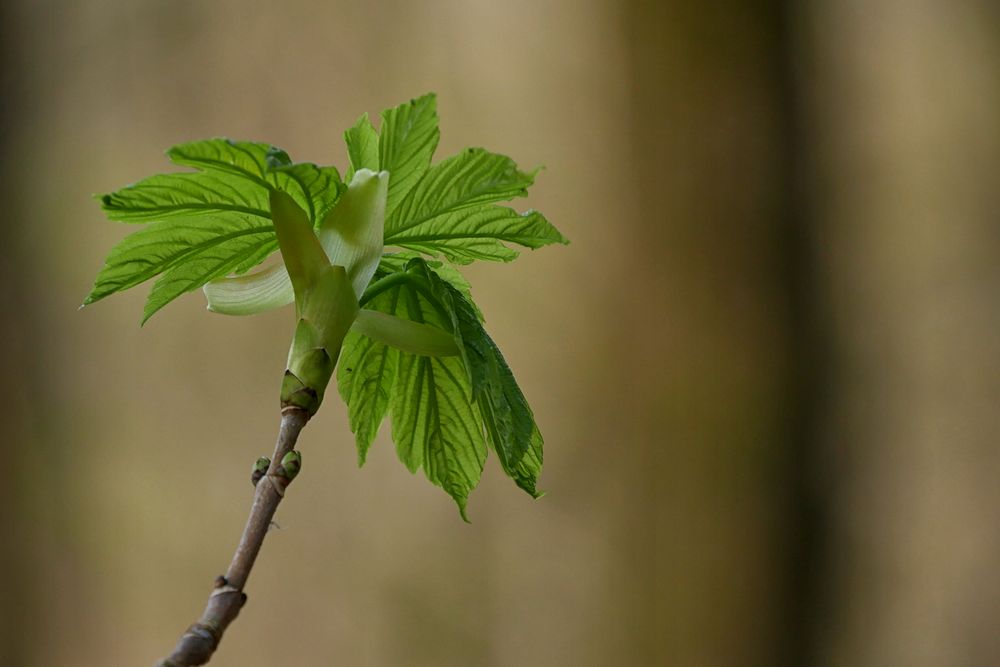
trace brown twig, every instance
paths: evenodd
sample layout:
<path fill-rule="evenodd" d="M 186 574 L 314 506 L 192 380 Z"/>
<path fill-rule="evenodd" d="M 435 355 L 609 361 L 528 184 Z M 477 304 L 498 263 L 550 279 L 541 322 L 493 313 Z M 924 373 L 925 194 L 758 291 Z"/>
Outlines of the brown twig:
<path fill-rule="evenodd" d="M 286 407 L 282 412 L 280 431 L 267 475 L 257 483 L 252 506 L 243 534 L 226 574 L 216 578 L 215 587 L 199 620 L 187 629 L 170 655 L 159 662 L 157 667 L 186 667 L 206 664 L 216 649 L 227 627 L 235 619 L 246 600 L 243 590 L 277 508 L 290 481 L 281 468 L 281 461 L 285 454 L 294 449 L 299 434 L 308 421 L 310 415 L 306 411 L 293 407 Z"/>

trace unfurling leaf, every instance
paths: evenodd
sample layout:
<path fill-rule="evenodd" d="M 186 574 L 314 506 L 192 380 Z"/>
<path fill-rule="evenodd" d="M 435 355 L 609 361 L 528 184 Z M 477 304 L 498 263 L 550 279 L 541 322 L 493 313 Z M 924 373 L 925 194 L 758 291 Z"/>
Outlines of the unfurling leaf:
<path fill-rule="evenodd" d="M 389 173 L 362 169 L 354 173 L 350 184 L 335 208 L 330 211 L 318 225 L 318 240 L 331 264 L 341 266 L 346 269 L 356 296 L 360 297 L 376 269 L 381 257 L 385 205 L 389 180 Z M 286 266 L 278 265 L 249 275 L 217 279 L 205 285 L 204 290 L 211 311 L 231 315 L 243 315 L 254 314 L 291 303 L 295 297 Z"/>

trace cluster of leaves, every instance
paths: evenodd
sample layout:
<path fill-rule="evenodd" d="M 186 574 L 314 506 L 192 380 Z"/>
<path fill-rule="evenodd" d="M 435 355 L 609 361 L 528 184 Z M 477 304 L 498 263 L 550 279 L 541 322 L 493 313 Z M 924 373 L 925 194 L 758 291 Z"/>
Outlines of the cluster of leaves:
<path fill-rule="evenodd" d="M 192 173 L 173 173 L 154 176 L 100 198 L 102 208 L 109 219 L 127 223 L 146 223 L 142 229 L 130 235 L 112 249 L 84 306 L 158 276 L 148 297 L 143 316 L 143 322 L 180 295 L 199 288 L 211 280 L 231 274 L 242 274 L 261 263 L 278 248 L 269 205 L 269 191 L 276 188 L 287 193 L 308 213 L 313 224 L 318 224 L 333 208 L 345 188 L 336 169 L 307 163 L 293 164 L 286 153 L 267 144 L 214 139 L 177 145 L 166 152 L 173 163 L 198 169 Z"/>
<path fill-rule="evenodd" d="M 359 169 L 389 172 L 382 244 L 399 250 L 384 253 L 373 278 L 360 300 L 361 307 L 437 328 L 453 336 L 459 355 L 426 356 L 390 346 L 357 330 L 347 334 L 336 373 L 362 463 L 384 417 L 391 413 L 393 438 L 400 459 L 413 473 L 418 469 L 455 499 L 464 517 L 467 497 L 480 478 L 488 448 L 493 448 L 504 471 L 523 489 L 537 498 L 536 483 L 542 463 L 542 439 L 530 409 L 501 353 L 486 332 L 468 285 L 454 265 L 479 260 L 510 261 L 519 254 L 507 243 L 532 248 L 567 241 L 538 211 L 519 212 L 497 204 L 525 195 L 536 174 L 522 172 L 509 157 L 473 147 L 431 165 L 439 135 L 435 96 L 427 95 L 383 112 L 378 132 L 365 114 L 345 135 L 349 160 L 346 181 Z M 166 153 L 174 163 L 195 168 L 194 172 L 157 175 L 100 198 L 102 207 L 112 221 L 147 224 L 113 248 L 85 305 L 158 276 L 148 298 L 142 322 L 179 295 L 228 276 L 242 274 L 264 261 L 278 246 L 269 205 L 269 192 L 279 190 L 290 196 L 317 229 L 331 215 L 346 188 L 336 168 L 292 162 L 285 152 L 267 144 L 214 139 L 175 146 Z"/>
<path fill-rule="evenodd" d="M 350 425 L 355 434 L 361 464 L 387 412 L 392 415 L 392 435 L 400 460 L 413 472 L 422 467 L 430 480 L 444 488 L 458 503 L 463 515 L 468 494 L 478 483 L 489 445 L 496 453 L 503 469 L 523 489 L 537 498 L 536 481 L 542 465 L 542 438 L 529 407 L 501 353 L 484 329 L 479 311 L 467 296 L 468 287 L 455 270 L 408 253 L 384 256 L 376 277 L 362 301 L 362 306 L 453 332 L 460 352 L 457 356 L 424 356 L 408 353 L 354 332 L 348 335 L 337 372 L 340 393 L 349 408 Z"/>

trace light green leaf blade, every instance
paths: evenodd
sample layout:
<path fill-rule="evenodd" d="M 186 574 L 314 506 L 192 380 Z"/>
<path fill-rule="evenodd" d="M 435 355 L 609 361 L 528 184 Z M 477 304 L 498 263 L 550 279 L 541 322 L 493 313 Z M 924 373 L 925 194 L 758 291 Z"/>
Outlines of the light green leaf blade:
<path fill-rule="evenodd" d="M 363 465 L 370 447 L 389 408 L 389 401 L 395 385 L 401 350 L 364 334 L 356 325 L 345 339 L 341 360 L 337 368 L 337 377 L 340 394 L 347 405 L 350 427 L 355 436 L 359 460 L 359 465 Z M 391 289 L 383 291 L 366 300 L 366 308 L 359 313 L 359 321 L 363 312 L 375 312 L 398 317 L 409 317 L 405 304 L 404 293 L 397 284 Z M 394 274 L 398 277 L 404 273 L 406 261 L 398 255 L 393 255 L 387 264 L 380 264 L 376 274 L 376 283 Z M 434 312 L 429 312 L 428 317 L 440 317 Z"/>
<path fill-rule="evenodd" d="M 397 377 L 393 380 L 352 358 L 351 374 L 361 368 L 361 376 L 354 376 L 341 369 L 341 381 L 374 375 L 378 382 L 369 381 L 369 387 L 381 387 L 381 396 L 390 396 L 394 438 L 400 460 L 412 471 L 428 466 L 428 456 L 436 456 L 433 471 L 427 476 L 450 493 L 461 507 L 479 475 L 469 475 L 484 459 L 483 438 L 497 454 L 504 472 L 533 497 L 541 496 L 536 487 L 542 464 L 542 439 L 529 406 L 500 351 L 483 328 L 478 310 L 461 289 L 439 275 L 442 264 L 393 254 L 385 256 L 370 292 L 365 295 L 366 308 L 429 324 L 442 331 L 451 330 L 461 351 L 460 356 L 439 358 L 401 352 L 397 358 Z M 348 345 L 362 345 L 354 355 L 374 349 L 387 351 L 368 337 L 348 338 Z M 369 427 L 366 442 L 359 438 L 359 450 L 366 451 L 385 410 L 378 406 L 374 425 Z M 436 412 L 442 400 L 447 401 L 446 412 Z M 358 411 L 356 397 L 349 410 Z M 341 390 L 345 397 L 354 393 Z"/>
<path fill-rule="evenodd" d="M 366 112 L 359 119 L 354 126 L 347 130 L 344 135 L 348 150 L 349 167 L 344 179 L 349 183 L 357 170 L 366 169 L 373 171 L 380 171 L 379 144 L 379 137 Z"/>
<path fill-rule="evenodd" d="M 553 243 L 567 243 L 566 239 L 539 213 L 532 211 L 522 214 L 508 208 L 489 205 L 496 202 L 524 196 L 534 181 L 534 174 L 520 171 L 510 158 L 480 149 L 468 149 L 431 167 L 401 205 L 393 210 L 386 223 L 385 244 L 407 248 L 433 256 L 444 256 L 457 263 L 468 263 L 474 260 L 512 261 L 519 253 L 503 244 L 511 243 L 534 249 Z"/>
<path fill-rule="evenodd" d="M 435 217 L 472 206 L 504 201 L 527 195 L 527 189 L 534 183 L 535 173 L 521 172 L 511 158 L 479 148 L 469 148 L 438 163 L 428 169 L 405 201 L 391 213 L 387 221 L 386 228 L 388 237 L 424 223 Z"/>
<path fill-rule="evenodd" d="M 184 293 L 198 289 L 207 282 L 217 277 L 246 270 L 260 263 L 264 258 L 275 250 L 277 244 L 272 230 L 262 231 L 258 234 L 245 234 L 223 242 L 217 242 L 221 235 L 202 244 L 201 249 L 188 255 L 182 262 L 165 271 L 153 285 L 144 307 L 142 324 L 160 309 Z M 199 223 L 198 232 L 202 231 L 205 225 Z M 187 237 L 192 240 L 197 237 L 193 234 Z"/>
<path fill-rule="evenodd" d="M 486 428 L 486 433 L 505 471 L 510 475 L 530 446 L 531 434 L 535 427 L 535 419 L 510 369 L 496 345 L 487 333 L 472 307 L 455 291 L 453 298 L 471 375 L 473 395 Z"/>
<path fill-rule="evenodd" d="M 566 243 L 565 238 L 539 213 L 531 210 L 521 215 L 512 209 L 498 206 L 487 206 L 482 208 L 469 208 L 439 216 L 425 223 L 394 234 L 385 243 L 413 250 L 432 256 L 443 256 L 454 263 L 467 264 L 475 260 L 510 262 L 520 254 L 503 243 L 513 243 L 533 249 L 554 243 Z"/>
<path fill-rule="evenodd" d="M 203 171 L 214 171 L 231 174 L 255 183 L 266 189 L 276 184 L 268 173 L 271 167 L 290 164 L 286 153 L 269 144 L 260 142 L 236 141 L 221 137 L 212 139 L 198 140 L 176 145 L 167 150 L 167 155 L 174 164 L 193 167 Z"/>
<path fill-rule="evenodd" d="M 310 222 L 317 227 L 336 205 L 346 189 L 346 185 L 341 181 L 337 168 L 330 166 L 322 167 L 309 163 L 296 163 L 272 170 L 277 188 L 289 195 L 305 210 Z"/>
<path fill-rule="evenodd" d="M 284 152 L 268 144 L 219 138 L 182 144 L 172 147 L 166 153 L 175 164 L 193 167 L 203 171 L 227 174 L 237 177 L 265 191 L 276 188 L 286 192 L 305 211 L 312 222 L 316 225 L 334 205 L 343 188 L 338 172 L 334 167 L 319 167 L 309 163 L 292 164 Z"/>
<path fill-rule="evenodd" d="M 269 220 L 267 190 L 235 175 L 224 173 L 199 172 L 156 175 L 101 197 L 102 209 L 110 220 L 125 222 L 146 222 L 177 217 L 193 217 L 201 215 L 230 216 L 254 216 Z"/>
<path fill-rule="evenodd" d="M 436 111 L 436 95 L 431 93 L 383 112 L 379 140 L 379 168 L 391 173 L 386 210 L 387 216 L 391 216 L 392 212 L 414 187 L 427 169 L 439 140 L 438 118 Z"/>
<path fill-rule="evenodd" d="M 392 418 L 392 433 L 400 460 L 413 472 L 422 467 L 428 479 L 445 490 L 456 502 L 464 519 L 468 520 L 466 510 L 468 495 L 478 484 L 486 457 L 486 445 L 471 400 L 471 388 L 460 357 L 425 357 L 401 353 L 396 385 L 391 402 Z"/>
<path fill-rule="evenodd" d="M 475 310 L 480 320 L 484 319 L 483 315 L 476 305 L 472 297 L 470 284 L 455 266 L 434 260 L 425 260 L 426 264 L 433 269 L 435 274 L 460 292 L 467 301 Z M 403 252 L 384 253 L 380 263 L 380 273 L 390 274 L 403 271 L 409 260 L 421 257 L 419 253 L 411 251 L 401 251 Z"/>
<path fill-rule="evenodd" d="M 478 483 L 486 456 L 486 444 L 480 419 L 473 403 L 470 379 L 462 356 L 430 357 L 400 351 L 391 393 L 392 435 L 399 458 L 412 473 L 422 468 L 428 479 L 445 490 L 457 503 L 463 518 L 468 519 L 465 511 L 468 495 Z M 455 334 L 458 345 L 456 316 L 449 302 L 451 295 L 443 281 L 430 272 L 423 260 L 417 260 L 407 266 L 406 279 L 392 282 L 392 287 L 372 298 L 368 307 Z M 380 278 L 390 276 L 380 272 Z"/>
<path fill-rule="evenodd" d="M 497 454 L 503 468 L 520 486 L 536 497 L 535 484 L 541 465 L 542 438 L 529 405 L 499 349 L 485 330 L 472 304 L 450 285 L 445 286 L 452 294 L 451 302 L 454 307 L 473 387 L 473 396 L 484 424 L 489 443 Z M 524 465 L 519 465 L 534 447 L 536 451 Z"/>
<path fill-rule="evenodd" d="M 153 222 L 115 246 L 84 305 L 162 274 L 152 289 L 144 311 L 144 320 L 182 293 L 201 287 L 205 282 L 232 274 L 242 274 L 261 262 L 278 247 L 271 219 L 269 195 L 276 189 L 286 192 L 308 216 L 310 227 L 317 225 L 338 199 L 344 187 L 335 168 L 292 163 L 285 152 L 265 144 L 214 139 L 175 146 L 167 152 L 175 163 L 202 170 L 194 173 L 177 173 L 154 176 L 100 198 L 108 218 L 125 222 Z"/>
<path fill-rule="evenodd" d="M 400 352 L 396 349 L 352 330 L 345 339 L 340 360 L 336 369 L 339 392 L 348 408 L 348 415 L 350 427 L 355 436 L 358 455 L 359 466 L 364 464 L 369 449 L 389 408 L 389 403 L 395 382 Z M 374 298 L 370 304 L 384 313 L 396 313 L 401 293 L 397 290 Z"/>
<path fill-rule="evenodd" d="M 517 486 L 536 499 L 543 496 L 545 492 L 537 490 L 537 481 L 542 469 L 543 461 L 543 439 L 536 425 L 532 432 L 529 447 L 521 459 L 512 470 L 506 470 L 507 474 L 512 478 Z"/>
<path fill-rule="evenodd" d="M 139 231 L 127 237 L 112 249 L 84 305 L 93 303 L 115 292 L 130 288 L 166 271 L 171 271 L 171 276 L 148 304 L 144 321 L 154 312 L 184 291 L 198 287 L 200 283 L 179 292 L 179 287 L 201 279 L 207 280 L 227 273 L 247 270 L 276 248 L 277 244 L 270 221 L 253 216 L 205 216 L 197 219 L 173 219 L 149 224 Z"/>

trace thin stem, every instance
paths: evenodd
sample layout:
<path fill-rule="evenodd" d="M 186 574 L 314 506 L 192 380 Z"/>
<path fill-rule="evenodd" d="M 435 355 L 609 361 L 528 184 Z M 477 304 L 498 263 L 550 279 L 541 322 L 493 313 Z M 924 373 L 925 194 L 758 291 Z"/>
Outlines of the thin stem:
<path fill-rule="evenodd" d="M 309 419 L 308 412 L 292 407 L 283 409 L 278 438 L 267 476 L 257 484 L 249 517 L 226 575 L 218 577 L 201 618 L 184 633 L 171 654 L 158 663 L 158 667 L 184 667 L 206 664 L 218 646 L 227 627 L 235 619 L 246 600 L 243 590 L 277 508 L 290 481 L 280 470 L 281 461 L 285 454 L 293 450 L 299 435 Z"/>

